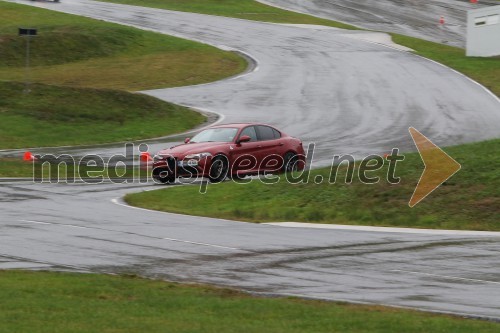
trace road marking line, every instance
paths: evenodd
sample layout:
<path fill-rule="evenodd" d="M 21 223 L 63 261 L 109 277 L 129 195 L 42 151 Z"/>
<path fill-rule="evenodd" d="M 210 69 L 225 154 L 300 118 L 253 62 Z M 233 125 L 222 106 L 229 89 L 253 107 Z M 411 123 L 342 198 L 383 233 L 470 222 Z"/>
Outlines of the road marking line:
<path fill-rule="evenodd" d="M 28 223 L 41 224 L 47 225 L 51 225 L 52 223 L 43 222 L 28 220 L 19 220 L 19 221 Z"/>
<path fill-rule="evenodd" d="M 206 243 L 202 243 L 198 242 L 184 240 L 172 238 L 161 238 L 163 239 L 177 242 L 181 242 L 191 244 L 219 248 L 235 250 L 242 251 L 247 251 L 243 249 L 224 246 Z M 186 215 L 170 213 L 159 211 L 151 210 L 143 208 L 132 206 L 122 203 L 121 203 L 119 198 L 113 198 L 115 199 L 111 199 L 111 202 L 117 205 L 125 207 L 143 211 L 147 211 L 147 212 L 168 214 L 179 215 L 185 216 Z"/>
<path fill-rule="evenodd" d="M 206 246 L 225 249 L 236 250 L 241 251 L 245 251 L 245 250 L 237 248 L 230 247 L 212 244 L 191 241 L 172 238 L 162 238 L 162 239 L 176 242 L 180 242 L 185 243 L 197 245 Z M 30 220 L 20 220 L 18 221 L 37 224 L 50 225 L 54 225 L 59 226 L 76 228 L 83 229 L 94 229 L 88 227 L 73 225 L 68 224 L 52 223 L 43 222 Z"/>
<path fill-rule="evenodd" d="M 500 232 L 496 231 L 485 231 L 463 230 L 453 230 L 431 229 L 404 228 L 402 227 L 386 227 L 368 226 L 350 225 L 328 224 L 293 222 L 271 222 L 269 223 L 262 223 L 260 224 L 275 226 L 293 228 L 327 229 L 336 230 L 361 231 L 377 232 L 396 233 L 424 234 L 437 235 L 456 235 L 463 236 L 461 235 L 474 236 L 483 236 L 500 237 Z"/>
<path fill-rule="evenodd" d="M 54 224 L 57 225 L 68 227 L 83 229 L 93 229 L 91 228 L 90 228 L 82 226 L 73 225 L 65 224 Z"/>
<path fill-rule="evenodd" d="M 166 213 L 164 212 L 151 210 L 143 208 L 133 206 L 126 204 L 123 203 L 119 201 L 121 199 L 119 198 L 113 198 L 115 199 L 111 199 L 111 202 L 115 204 L 120 206 L 129 208 L 137 210 L 145 211 L 149 212 Z M 158 188 L 153 188 L 156 189 Z"/>
<path fill-rule="evenodd" d="M 486 283 L 495 284 L 500 284 L 500 282 L 496 281 L 482 280 L 478 279 L 464 278 L 451 276 L 434 274 L 430 273 L 401 270 L 392 270 L 390 271 L 397 272 L 406 273 L 418 275 L 422 275 L 434 277 L 438 277 L 450 279 L 451 279 L 474 282 Z"/>
<path fill-rule="evenodd" d="M 204 243 L 197 242 L 191 241 L 183 240 L 172 238 L 163 238 L 163 239 L 172 241 L 185 243 L 197 245 L 207 246 L 211 247 L 227 249 L 236 250 L 242 250 L 242 249 L 230 247 L 223 246 L 219 245 Z"/>
<path fill-rule="evenodd" d="M 54 225 L 59 226 L 76 228 L 85 229 L 89 229 L 88 227 L 73 225 L 69 224 L 55 223 L 44 222 L 29 220 L 20 220 L 18 221 L 24 222 L 36 224 L 50 225 Z"/>

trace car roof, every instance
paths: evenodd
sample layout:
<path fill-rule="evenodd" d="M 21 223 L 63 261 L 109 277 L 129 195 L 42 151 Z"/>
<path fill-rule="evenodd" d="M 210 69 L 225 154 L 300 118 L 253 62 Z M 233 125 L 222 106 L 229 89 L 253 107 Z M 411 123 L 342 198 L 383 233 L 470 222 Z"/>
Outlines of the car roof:
<path fill-rule="evenodd" d="M 231 127 L 235 128 L 233 127 L 241 128 L 252 125 L 258 125 L 269 126 L 274 128 L 273 126 L 261 123 L 229 123 L 227 124 L 222 124 L 213 126 L 210 128 L 216 128 Z"/>

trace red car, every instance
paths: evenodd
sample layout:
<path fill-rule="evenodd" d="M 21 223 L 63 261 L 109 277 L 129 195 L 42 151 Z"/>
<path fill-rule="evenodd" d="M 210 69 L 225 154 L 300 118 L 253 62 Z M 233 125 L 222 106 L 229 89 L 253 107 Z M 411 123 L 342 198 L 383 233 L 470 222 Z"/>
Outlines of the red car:
<path fill-rule="evenodd" d="M 229 177 L 240 177 L 265 173 L 271 173 L 286 172 L 305 169 L 305 155 L 302 142 L 298 139 L 290 136 L 268 125 L 253 123 L 240 123 L 214 126 L 202 131 L 192 138 L 187 138 L 183 144 L 158 152 L 154 157 L 152 176 L 156 180 L 165 183 L 174 183 L 177 177 L 195 177 L 200 176 L 209 178 L 211 182 L 219 182 Z"/>

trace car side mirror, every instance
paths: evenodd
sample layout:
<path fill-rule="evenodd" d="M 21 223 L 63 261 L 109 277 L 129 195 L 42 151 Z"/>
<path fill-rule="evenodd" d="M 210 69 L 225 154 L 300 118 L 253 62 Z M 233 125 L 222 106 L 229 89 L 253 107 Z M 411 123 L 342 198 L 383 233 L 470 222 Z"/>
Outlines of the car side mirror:
<path fill-rule="evenodd" d="M 240 137 L 237 142 L 239 144 L 244 142 L 248 142 L 251 141 L 251 137 L 247 135 L 244 135 Z"/>
<path fill-rule="evenodd" d="M 189 138 L 185 138 L 184 143 L 186 143 L 186 144 L 190 142 L 190 138 L 188 137 Z"/>

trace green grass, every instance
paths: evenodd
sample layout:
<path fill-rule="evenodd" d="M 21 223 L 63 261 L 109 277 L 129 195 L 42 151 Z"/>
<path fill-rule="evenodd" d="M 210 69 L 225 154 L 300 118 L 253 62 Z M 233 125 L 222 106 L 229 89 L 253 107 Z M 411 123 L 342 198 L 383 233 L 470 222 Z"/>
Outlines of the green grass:
<path fill-rule="evenodd" d="M 342 182 L 335 184 L 324 182 L 318 185 L 313 182 L 314 176 L 319 174 L 329 179 L 330 169 L 315 170 L 311 172 L 311 181 L 307 184 L 289 184 L 282 178 L 278 184 L 264 184 L 255 179 L 249 184 L 236 184 L 232 182 L 210 185 L 206 194 L 200 194 L 198 186 L 182 186 L 126 195 L 125 200 L 132 205 L 152 209 L 192 215 L 207 216 L 254 222 L 283 221 L 299 221 L 303 222 L 447 229 L 500 230 L 500 171 L 496 166 L 500 165 L 500 155 L 494 152 L 500 151 L 500 140 L 496 140 L 450 147 L 445 150 L 462 165 L 462 169 L 448 181 L 413 208 L 408 208 L 408 202 L 424 168 L 418 153 L 406 154 L 406 160 L 399 163 L 396 175 L 402 177 L 399 185 L 391 185 L 384 181 L 374 185 L 365 185 L 356 179 L 349 185 Z M 385 168 L 373 174 L 383 177 L 387 172 Z M 338 179 L 345 179 L 340 174 Z"/>
<path fill-rule="evenodd" d="M 38 28 L 38 36 L 31 41 L 31 52 L 32 66 L 30 77 L 34 82 L 75 87 L 110 88 L 133 91 L 147 89 L 188 85 L 210 82 L 240 73 L 247 67 L 246 60 L 231 52 L 226 52 L 204 44 L 124 26 L 46 10 L 2 2 L 0 2 L 0 74 L 1 80 L 24 81 L 25 40 L 17 35 L 17 27 L 27 25 Z"/>
<path fill-rule="evenodd" d="M 21 158 L 17 159 L 13 158 L 0 158 L 0 177 L 32 177 L 33 173 L 33 165 L 30 163 L 21 161 Z"/>
<path fill-rule="evenodd" d="M 351 305 L 340 303 L 302 300 L 291 298 L 266 298 L 254 297 L 231 290 L 198 285 L 187 285 L 120 276 L 38 272 L 0 271 L 0 332 L 48 332 L 52 333 L 63 332 L 108 333 L 115 332 L 220 332 L 284 332 L 288 333 L 303 332 L 384 333 L 399 332 L 415 333 L 444 332 L 493 332 L 498 332 L 500 324 L 489 322 L 376 306 Z"/>
<path fill-rule="evenodd" d="M 84 164 L 78 166 L 78 168 L 70 164 L 67 166 L 63 163 L 58 166 L 56 163 L 36 161 L 37 162 L 23 161 L 22 157 L 16 158 L 9 157 L 0 158 L 0 177 L 31 178 L 38 182 L 49 182 L 65 181 L 69 182 L 82 180 L 87 181 L 98 180 L 97 177 L 101 177 L 104 181 L 112 179 L 117 181 L 124 178 L 129 179 L 140 176 L 142 180 L 150 179 L 151 172 L 150 168 L 146 168 L 142 166 L 133 168 L 129 166 L 126 170 L 124 167 L 109 168 L 101 166 L 88 166 Z M 118 177 L 121 179 L 116 179 Z"/>
<path fill-rule="evenodd" d="M 111 90 L 76 88 L 66 88 L 37 84 L 31 86 L 32 91 L 28 94 L 23 93 L 23 84 L 0 82 L 0 140 L 2 148 L 12 148 L 63 145 L 73 145 L 119 141 L 161 136 L 187 130 L 203 122 L 204 117 L 194 111 L 144 95 Z"/>
<path fill-rule="evenodd" d="M 104 0 L 104 1 L 117 3 L 181 11 L 223 16 L 232 17 L 250 20 L 278 23 L 311 24 L 328 26 L 346 29 L 359 29 L 350 25 L 325 19 L 318 18 L 308 15 L 285 10 L 270 6 L 251 0 Z"/>

